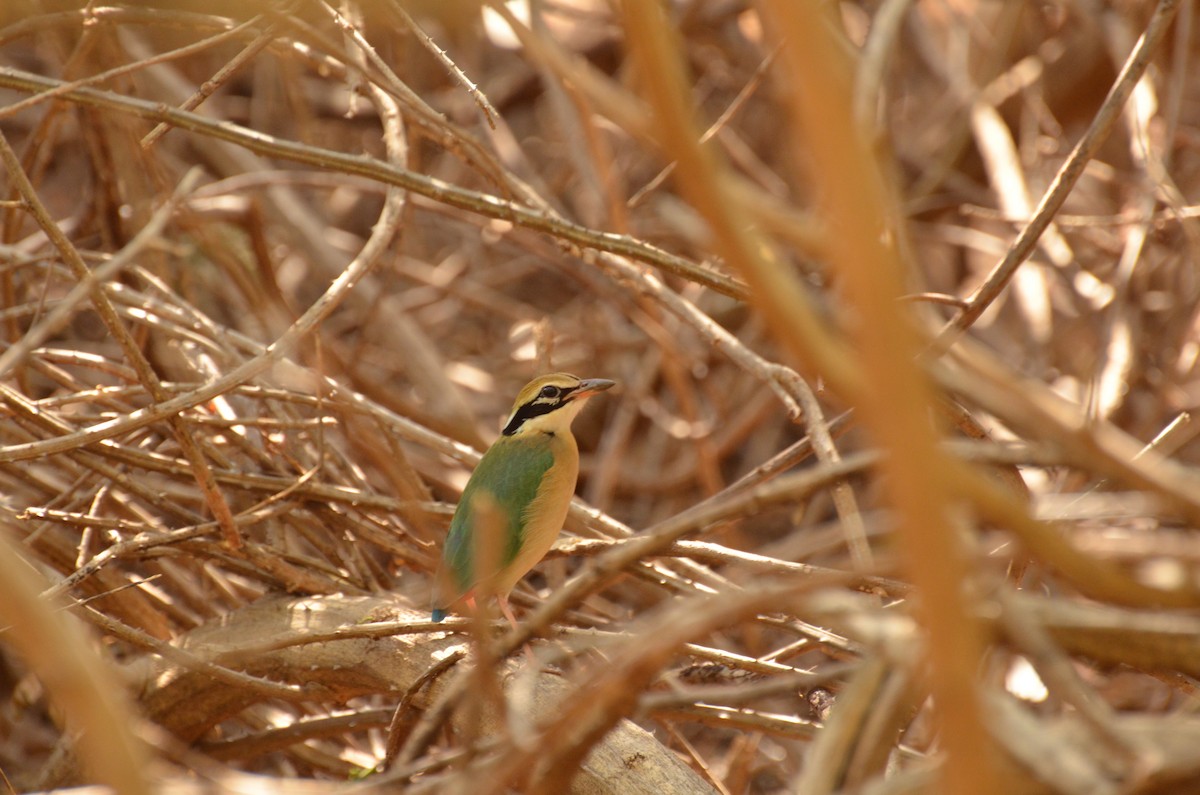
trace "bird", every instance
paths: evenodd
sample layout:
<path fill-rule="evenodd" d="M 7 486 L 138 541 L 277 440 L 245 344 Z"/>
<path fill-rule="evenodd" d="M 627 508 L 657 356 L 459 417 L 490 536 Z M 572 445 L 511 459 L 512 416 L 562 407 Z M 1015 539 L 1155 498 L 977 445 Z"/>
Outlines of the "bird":
<path fill-rule="evenodd" d="M 467 482 L 451 522 L 445 542 L 435 590 L 432 620 L 440 623 L 451 609 L 475 605 L 475 599 L 495 595 L 502 613 L 514 627 L 517 623 L 508 604 L 508 593 L 547 554 L 563 525 L 577 481 L 580 454 L 570 426 L 589 398 L 614 386 L 616 381 L 602 378 L 581 379 L 569 373 L 556 372 L 534 378 L 519 392 L 499 437 L 486 451 Z"/>

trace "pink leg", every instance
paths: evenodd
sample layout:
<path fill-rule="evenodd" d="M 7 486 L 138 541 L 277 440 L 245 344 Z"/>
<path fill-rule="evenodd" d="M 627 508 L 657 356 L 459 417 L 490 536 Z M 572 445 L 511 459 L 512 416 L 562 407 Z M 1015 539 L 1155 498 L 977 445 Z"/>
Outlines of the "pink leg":
<path fill-rule="evenodd" d="M 497 595 L 497 601 L 501 611 L 515 630 L 517 627 L 517 622 L 513 614 L 509 605 L 507 595 Z M 539 663 L 530 645 L 527 642 L 524 646 L 524 651 L 531 666 L 535 666 Z"/>
<path fill-rule="evenodd" d="M 498 595 L 497 600 L 501 611 L 503 615 L 510 623 L 514 629 L 517 627 L 517 622 L 510 608 L 507 595 Z"/>

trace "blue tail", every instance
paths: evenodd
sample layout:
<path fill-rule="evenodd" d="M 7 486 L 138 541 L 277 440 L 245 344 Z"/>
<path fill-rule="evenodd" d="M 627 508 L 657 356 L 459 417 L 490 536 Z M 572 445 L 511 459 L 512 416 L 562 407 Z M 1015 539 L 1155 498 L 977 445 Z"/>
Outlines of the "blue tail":
<path fill-rule="evenodd" d="M 440 622 L 444 620 L 447 616 L 447 612 L 443 609 L 439 608 L 432 609 L 431 620 L 434 622 Z"/>

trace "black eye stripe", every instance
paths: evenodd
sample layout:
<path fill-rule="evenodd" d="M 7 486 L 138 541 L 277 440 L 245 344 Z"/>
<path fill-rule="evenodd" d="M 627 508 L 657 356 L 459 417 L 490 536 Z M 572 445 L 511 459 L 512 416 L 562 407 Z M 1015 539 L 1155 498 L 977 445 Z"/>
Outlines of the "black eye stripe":
<path fill-rule="evenodd" d="M 506 436 L 515 434 L 527 420 L 546 414 L 564 405 L 565 399 L 576 387 L 559 387 L 552 385 L 547 385 L 542 388 L 534 399 L 528 401 L 517 410 L 501 433 Z"/>
<path fill-rule="evenodd" d="M 506 436 L 514 434 L 526 421 L 535 417 L 546 414 L 558 408 L 561 404 L 559 400 L 542 400 L 538 399 L 524 404 L 515 412 L 507 425 L 501 433 Z"/>

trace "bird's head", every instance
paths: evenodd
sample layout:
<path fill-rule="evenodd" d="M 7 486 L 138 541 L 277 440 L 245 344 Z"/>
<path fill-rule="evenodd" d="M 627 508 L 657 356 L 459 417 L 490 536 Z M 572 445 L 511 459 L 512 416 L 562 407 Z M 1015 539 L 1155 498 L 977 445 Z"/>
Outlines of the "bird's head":
<path fill-rule="evenodd" d="M 502 432 L 504 436 L 511 437 L 537 432 L 552 433 L 569 430 L 571 422 L 589 397 L 614 385 L 614 381 L 600 378 L 582 379 L 567 373 L 553 373 L 538 377 L 527 384 L 517 396 L 510 415 Z"/>

